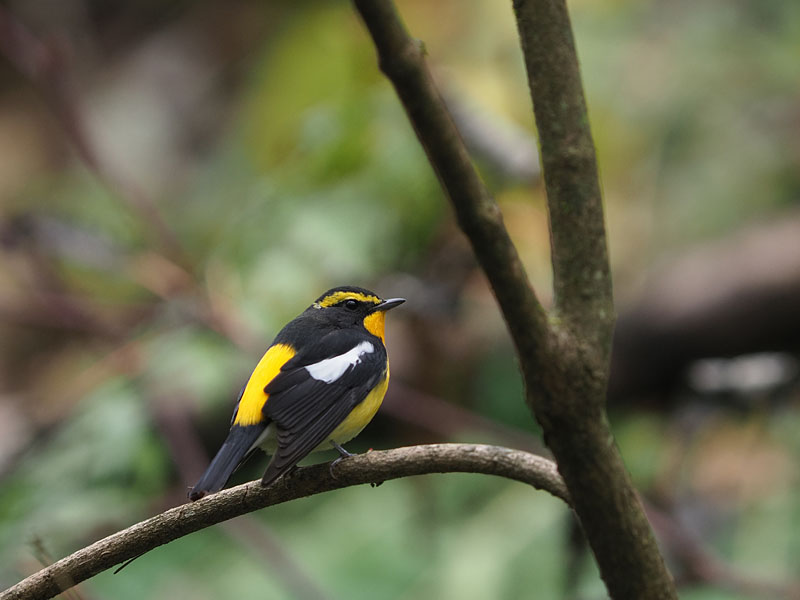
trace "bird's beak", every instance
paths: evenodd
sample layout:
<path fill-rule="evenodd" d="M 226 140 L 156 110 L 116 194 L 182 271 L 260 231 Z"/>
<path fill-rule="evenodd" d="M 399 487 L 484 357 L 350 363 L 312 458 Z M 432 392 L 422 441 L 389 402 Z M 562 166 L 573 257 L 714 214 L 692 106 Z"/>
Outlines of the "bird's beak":
<path fill-rule="evenodd" d="M 383 301 L 372 308 L 369 312 L 386 311 L 398 306 L 406 301 L 404 298 L 391 298 Z"/>

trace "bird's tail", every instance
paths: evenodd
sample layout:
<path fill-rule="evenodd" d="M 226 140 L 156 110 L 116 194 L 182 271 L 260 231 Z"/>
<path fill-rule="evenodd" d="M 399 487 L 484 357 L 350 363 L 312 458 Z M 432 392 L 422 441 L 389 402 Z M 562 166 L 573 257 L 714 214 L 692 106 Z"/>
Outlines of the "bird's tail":
<path fill-rule="evenodd" d="M 256 443 L 266 428 L 266 424 L 256 424 L 254 425 L 242 426 L 234 425 L 222 446 L 200 479 L 190 491 L 188 495 L 189 499 L 193 501 L 200 499 L 207 494 L 217 492 L 223 488 L 234 471 L 247 457 L 255 448 Z"/>

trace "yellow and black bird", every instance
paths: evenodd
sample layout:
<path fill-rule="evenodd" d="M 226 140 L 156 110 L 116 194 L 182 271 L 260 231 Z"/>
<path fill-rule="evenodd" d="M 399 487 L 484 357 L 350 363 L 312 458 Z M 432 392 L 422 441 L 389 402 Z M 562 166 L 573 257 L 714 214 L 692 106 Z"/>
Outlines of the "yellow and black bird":
<path fill-rule="evenodd" d="M 357 435 L 371 420 L 380 406 L 388 386 L 389 366 L 384 341 L 385 312 L 403 303 L 403 298 L 383 300 L 374 293 L 359 287 L 346 286 L 330 289 L 281 330 L 258 364 L 240 393 L 227 438 L 203 475 L 189 493 L 189 499 L 195 500 L 223 488 L 234 470 L 260 446 L 273 456 L 261 481 L 267 485 L 297 465 L 299 461 L 313 451 L 336 448 L 342 457 L 350 455 L 341 445 Z"/>

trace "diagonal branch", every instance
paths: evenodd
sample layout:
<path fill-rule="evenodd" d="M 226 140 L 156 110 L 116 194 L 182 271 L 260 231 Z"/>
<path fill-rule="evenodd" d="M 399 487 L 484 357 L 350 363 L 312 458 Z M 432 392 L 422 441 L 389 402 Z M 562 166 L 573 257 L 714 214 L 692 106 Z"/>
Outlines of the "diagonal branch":
<path fill-rule="evenodd" d="M 490 282 L 519 352 L 520 356 L 540 356 L 547 345 L 543 343 L 549 332 L 546 315 L 529 282 L 523 265 L 504 225 L 500 210 L 481 180 L 469 156 L 459 133 L 432 78 L 424 59 L 424 47 L 410 37 L 391 2 L 370 0 L 355 0 L 355 5 L 370 32 L 377 49 L 380 68 L 393 84 L 419 140 L 454 208 L 459 224 L 468 237 L 477 258 Z"/>
<path fill-rule="evenodd" d="M 407 447 L 352 456 L 336 465 L 334 478 L 329 462 L 298 469 L 265 489 L 258 480 L 208 496 L 196 502 L 176 507 L 107 537 L 64 558 L 32 575 L 0 594 L 0 600 L 44 599 L 52 597 L 101 572 L 176 539 L 223 521 L 269 506 L 325 492 L 361 484 L 381 482 L 402 477 L 433 473 L 462 472 L 490 474 L 522 482 L 543 490 L 569 503 L 569 495 L 552 461 L 524 452 L 495 446 L 463 444 L 438 444 Z"/>

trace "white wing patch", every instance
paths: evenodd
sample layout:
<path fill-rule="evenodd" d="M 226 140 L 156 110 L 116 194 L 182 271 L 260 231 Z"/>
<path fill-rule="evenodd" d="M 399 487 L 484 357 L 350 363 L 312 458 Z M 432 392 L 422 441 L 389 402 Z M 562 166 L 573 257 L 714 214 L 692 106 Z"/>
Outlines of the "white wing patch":
<path fill-rule="evenodd" d="M 363 355 L 371 353 L 375 350 L 373 344 L 368 341 L 364 341 L 343 354 L 314 363 L 305 367 L 312 378 L 327 383 L 332 383 L 340 378 L 348 369 L 360 363 Z"/>

